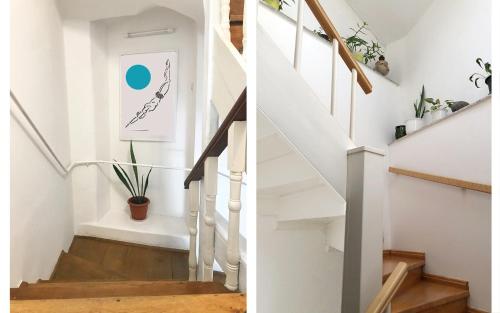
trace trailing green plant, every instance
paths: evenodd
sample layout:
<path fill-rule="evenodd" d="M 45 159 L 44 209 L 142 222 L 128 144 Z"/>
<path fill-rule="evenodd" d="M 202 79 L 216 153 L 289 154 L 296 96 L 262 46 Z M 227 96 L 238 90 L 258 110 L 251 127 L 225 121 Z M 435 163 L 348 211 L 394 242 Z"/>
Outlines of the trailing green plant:
<path fill-rule="evenodd" d="M 480 88 L 479 84 L 478 83 L 479 81 L 484 80 L 486 84 L 486 79 L 492 75 L 492 71 L 491 64 L 488 62 L 485 63 L 482 59 L 483 58 L 477 58 L 476 61 L 479 67 L 483 70 L 486 75 L 486 76 L 482 74 L 478 73 L 474 73 L 469 77 L 469 81 L 474 82 L 476 88 Z"/>
<path fill-rule="evenodd" d="M 355 33 L 347 38 L 343 38 L 347 46 L 352 53 L 356 53 L 357 52 L 362 54 L 364 63 L 366 64 L 371 61 L 384 54 L 382 48 L 378 42 L 371 41 L 371 43 L 361 37 L 367 34 L 364 32 L 368 30 L 368 25 L 365 21 L 361 24 L 357 23 L 357 29 L 349 28 Z"/>
<path fill-rule="evenodd" d="M 445 109 L 445 110 L 449 108 L 453 102 L 452 100 L 445 100 L 445 103 L 441 103 L 440 99 L 438 97 L 437 99 L 431 98 L 426 98 L 425 101 L 430 104 L 431 104 L 430 111 L 433 112 L 437 111 L 441 109 Z"/>
<path fill-rule="evenodd" d="M 319 29 L 313 30 L 313 33 L 330 42 L 332 41 L 330 39 L 322 27 L 317 28 Z"/>
<path fill-rule="evenodd" d="M 423 118 L 425 114 L 425 113 L 429 112 L 426 110 L 425 97 L 425 88 L 423 84 L 419 99 L 415 100 L 414 104 L 413 104 L 415 112 L 415 117 L 418 118 Z"/>
<path fill-rule="evenodd" d="M 150 168 L 146 176 L 146 180 L 144 180 L 144 175 L 141 175 L 141 182 L 139 185 L 139 177 L 138 168 L 134 151 L 132 141 L 130 143 L 130 155 L 133 166 L 132 165 L 135 182 L 135 186 L 129 175 L 127 173 L 119 164 L 113 164 L 113 168 L 116 174 L 120 180 L 125 186 L 132 196 L 132 202 L 137 204 L 141 204 L 146 202 L 146 193 L 148 186 L 149 182 L 149 178 L 152 168 Z"/>
<path fill-rule="evenodd" d="M 295 2 L 295 0 L 288 0 L 290 1 L 283 0 L 261 0 L 265 3 L 271 7 L 278 11 L 280 11 L 283 9 L 283 5 L 291 6 L 290 2 L 294 4 Z"/>

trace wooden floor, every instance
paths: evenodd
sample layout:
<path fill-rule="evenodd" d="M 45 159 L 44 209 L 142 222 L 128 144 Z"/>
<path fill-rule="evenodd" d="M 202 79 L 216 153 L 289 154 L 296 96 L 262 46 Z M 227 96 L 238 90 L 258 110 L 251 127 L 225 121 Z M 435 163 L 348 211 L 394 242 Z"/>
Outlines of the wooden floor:
<path fill-rule="evenodd" d="M 96 238 L 76 236 L 67 254 L 63 253 L 51 277 L 51 281 L 81 281 L 104 280 L 187 280 L 189 275 L 188 270 L 188 251 L 160 248 L 133 244 Z"/>

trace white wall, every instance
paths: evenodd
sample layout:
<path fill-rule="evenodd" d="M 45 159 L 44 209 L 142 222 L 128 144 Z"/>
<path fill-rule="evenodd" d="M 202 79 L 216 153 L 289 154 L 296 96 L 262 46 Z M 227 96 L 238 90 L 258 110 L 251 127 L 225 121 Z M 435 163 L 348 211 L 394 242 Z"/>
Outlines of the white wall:
<path fill-rule="evenodd" d="M 61 251 L 68 248 L 73 236 L 71 193 L 70 181 L 59 174 L 54 161 L 47 156 L 46 150 L 41 150 L 35 145 L 40 143 L 15 108 L 11 121 L 11 263 L 10 287 L 17 287 L 22 280 L 32 282 L 40 278 L 48 279 Z M 11 2 L 11 89 L 64 164 L 68 164 L 70 159 L 69 136 L 64 65 L 64 55 L 62 22 L 54 0 L 20 0 Z"/>
<path fill-rule="evenodd" d="M 119 60 L 121 55 L 125 54 L 170 51 L 178 51 L 179 61 L 177 119 L 176 123 L 177 135 L 175 142 L 135 142 L 134 147 L 138 162 L 184 167 L 192 167 L 195 136 L 195 111 L 197 56 L 197 30 L 192 20 L 169 9 L 157 7 L 134 16 L 115 18 L 93 22 L 81 21 L 67 21 L 65 30 L 68 60 L 68 84 L 72 95 L 71 110 L 72 147 L 74 160 L 115 159 L 129 162 L 129 141 L 120 141 L 118 136 L 119 110 Z M 127 210 L 126 200 L 129 196 L 126 189 L 120 182 L 109 165 L 76 168 L 73 176 L 76 223 L 96 221 L 110 209 Z M 187 172 L 153 169 L 148 188 L 148 196 L 151 200 L 150 212 L 169 216 L 184 217 L 187 203 L 183 183 Z M 175 27 L 177 31 L 173 34 L 129 39 L 124 38 L 127 32 L 164 28 Z M 142 172 L 146 173 L 147 169 L 142 168 Z"/>
<path fill-rule="evenodd" d="M 302 313 L 306 312 L 325 313 L 340 312 L 342 269 L 343 253 L 333 251 L 328 253 L 325 244 L 325 234 L 319 227 L 315 226 L 308 229 L 298 229 L 276 230 L 276 218 L 263 212 L 274 212 L 276 204 L 270 199 L 264 199 L 260 198 L 257 205 L 258 209 L 257 222 L 257 300 L 257 312 L 262 313 L 284 312 L 291 313 Z"/>
<path fill-rule="evenodd" d="M 491 195 L 406 177 L 389 174 L 389 194 L 391 222 L 391 247 L 398 250 L 419 251 L 425 252 L 427 257 L 425 271 L 430 273 L 470 281 L 470 307 L 490 311 L 491 241 Z M 389 148 L 390 165 L 402 168 L 486 184 L 491 184 L 491 98 L 484 101 L 430 127 L 392 144 Z"/>
<path fill-rule="evenodd" d="M 475 62 L 477 57 L 481 57 L 486 61 L 491 61 L 491 22 L 490 18 L 491 6 L 491 1 L 487 0 L 472 1 L 464 0 L 440 0 L 433 3 L 408 34 L 402 39 L 390 44 L 387 48 L 387 58 L 392 63 L 390 77 L 400 82 L 407 96 L 402 105 L 411 106 L 414 100 L 418 97 L 422 84 L 426 87 L 428 97 L 447 99 L 461 100 L 472 102 L 486 96 L 488 92 L 486 87 L 478 89 L 467 79 L 471 74 L 481 70 Z"/>

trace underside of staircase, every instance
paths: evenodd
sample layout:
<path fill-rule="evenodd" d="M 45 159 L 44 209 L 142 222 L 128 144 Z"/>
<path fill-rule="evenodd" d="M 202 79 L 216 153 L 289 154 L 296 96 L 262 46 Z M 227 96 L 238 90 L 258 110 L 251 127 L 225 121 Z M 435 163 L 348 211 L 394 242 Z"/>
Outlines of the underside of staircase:
<path fill-rule="evenodd" d="M 246 307 L 246 299 L 243 294 L 231 292 L 224 287 L 225 274 L 221 273 L 214 273 L 214 282 L 188 282 L 188 251 L 170 249 L 133 244 L 89 237 L 76 236 L 68 252 L 62 252 L 49 280 L 40 280 L 36 283 L 22 283 L 20 287 L 11 289 L 11 312 L 160 312 L 244 312 Z"/>
<path fill-rule="evenodd" d="M 408 274 L 403 283 L 400 287 L 392 302 L 392 313 L 413 313 L 417 312 L 434 313 L 464 313 L 469 312 L 468 306 L 469 290 L 468 282 L 450 278 L 428 274 L 424 272 L 425 262 L 425 253 L 388 250 L 384 251 L 383 274 L 383 282 L 387 279 L 399 262 L 404 262 L 408 264 Z"/>

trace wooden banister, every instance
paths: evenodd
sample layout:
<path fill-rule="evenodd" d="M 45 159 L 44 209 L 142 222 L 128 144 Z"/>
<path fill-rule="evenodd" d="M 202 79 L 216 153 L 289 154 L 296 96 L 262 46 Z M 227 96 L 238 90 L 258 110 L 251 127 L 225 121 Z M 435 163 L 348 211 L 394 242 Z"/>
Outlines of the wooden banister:
<path fill-rule="evenodd" d="M 435 175 L 414 171 L 393 167 L 389 167 L 389 172 L 396 174 L 403 175 L 416 178 L 434 182 L 466 189 L 477 191 L 485 193 L 491 194 L 491 185 L 484 184 L 467 181 L 458 179 Z"/>
<path fill-rule="evenodd" d="M 339 43 L 339 53 L 342 58 L 344 62 L 352 73 L 353 68 L 358 72 L 357 81 L 358 83 L 365 93 L 368 94 L 372 92 L 372 86 L 370 82 L 358 63 L 353 57 L 351 53 L 341 36 L 335 28 L 332 22 L 320 4 L 318 0 L 305 0 L 310 9 L 317 20 L 325 32 L 328 36 L 330 40 L 336 39 Z"/>
<path fill-rule="evenodd" d="M 396 293 L 406 277 L 408 272 L 408 267 L 407 263 L 400 262 L 396 267 L 384 284 L 381 289 L 367 309 L 365 313 L 383 313 L 390 303 L 391 303 L 392 299 Z"/>
<path fill-rule="evenodd" d="M 204 166 L 205 160 L 209 157 L 218 157 L 224 150 L 227 146 L 228 142 L 228 132 L 229 128 L 234 121 L 246 121 L 246 87 L 236 101 L 234 105 L 207 146 L 184 182 L 184 188 L 189 190 L 189 183 L 193 181 L 197 181 L 201 180 L 204 174 Z"/>

